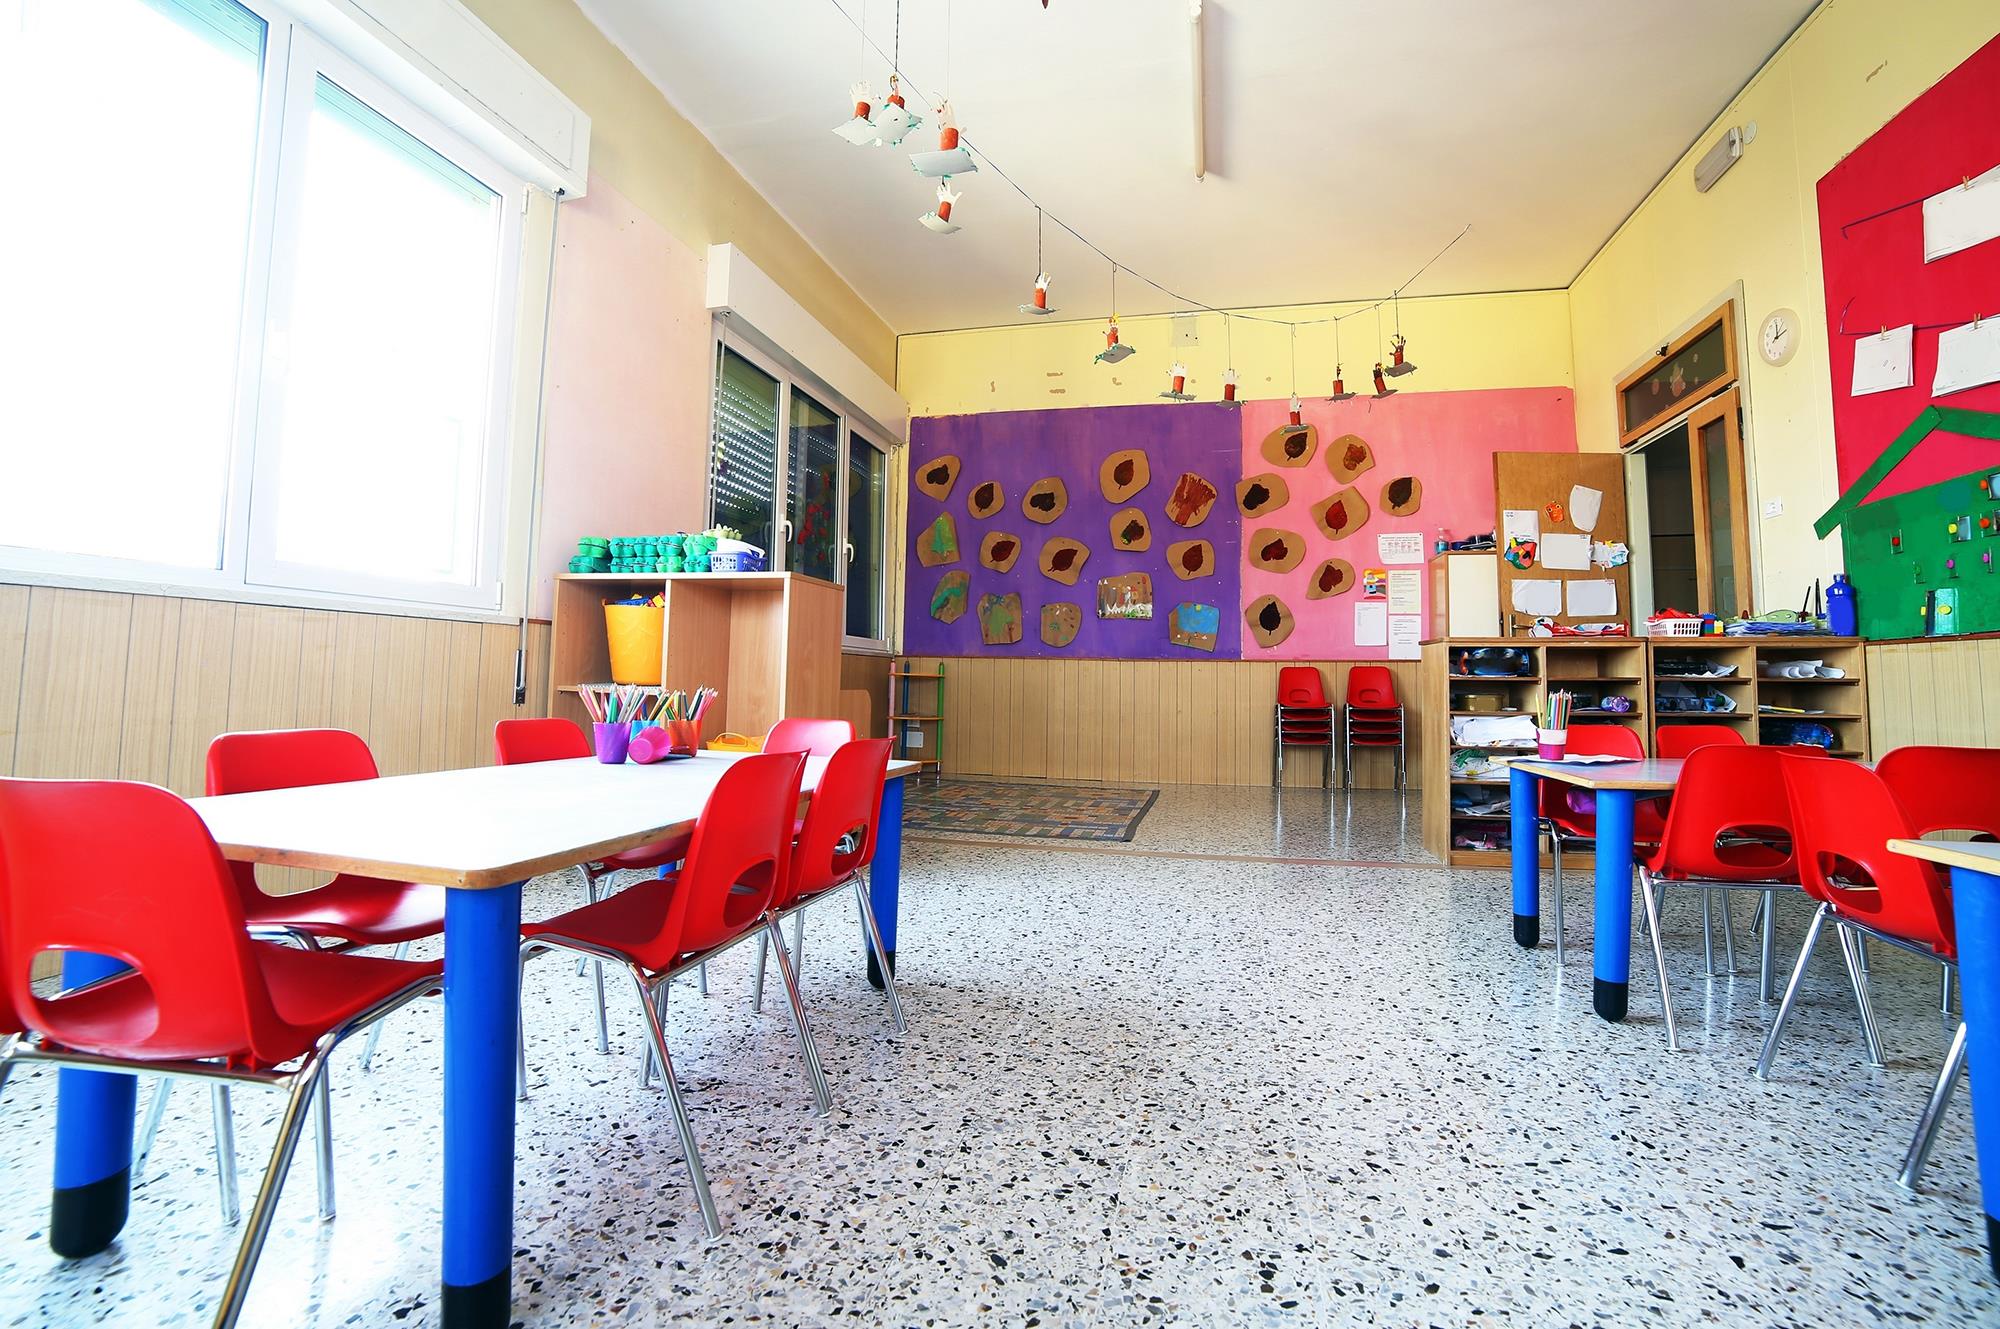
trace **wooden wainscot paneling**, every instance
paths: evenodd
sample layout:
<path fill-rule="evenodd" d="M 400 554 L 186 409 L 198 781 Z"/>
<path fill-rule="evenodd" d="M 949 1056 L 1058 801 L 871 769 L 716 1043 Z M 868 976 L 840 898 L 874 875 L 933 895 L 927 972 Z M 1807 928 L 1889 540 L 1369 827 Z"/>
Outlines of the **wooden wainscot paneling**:
<path fill-rule="evenodd" d="M 1871 754 L 1878 758 L 1898 745 L 1925 744 L 1989 747 L 2000 746 L 2000 635 L 1869 644 L 1865 649 Z"/>

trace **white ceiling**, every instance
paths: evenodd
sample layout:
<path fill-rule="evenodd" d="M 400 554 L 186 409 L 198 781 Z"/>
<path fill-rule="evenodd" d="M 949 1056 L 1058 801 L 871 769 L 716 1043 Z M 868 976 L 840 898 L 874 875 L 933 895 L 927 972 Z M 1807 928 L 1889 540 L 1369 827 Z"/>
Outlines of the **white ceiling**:
<path fill-rule="evenodd" d="M 901 66 L 915 87 L 934 99 L 946 90 L 947 15 L 951 24 L 949 91 L 966 138 L 1038 200 L 1128 267 L 1206 304 L 1234 307 L 1366 298 L 1389 292 L 1469 222 L 1473 232 L 1411 288 L 1411 294 L 1562 288 L 1818 0 L 1205 0 L 1208 178 L 1193 179 L 1188 0 L 907 0 L 903 0 Z M 1035 274 L 1035 210 L 991 170 L 958 178 L 960 233 L 938 237 L 917 225 L 935 186 L 910 170 L 907 151 L 936 146 L 930 107 L 909 96 L 928 121 L 899 148 L 851 146 L 828 131 L 849 113 L 848 85 L 865 74 L 881 99 L 888 69 L 841 12 L 859 19 L 864 0 L 582 0 L 587 12 L 898 333 L 1015 322 Z M 1109 303 L 1108 264 L 1050 226 L 1046 261 L 1063 316 L 1100 317 Z M 895 0 L 867 0 L 867 29 L 885 52 L 894 44 Z M 1119 280 L 1124 313 L 1173 307 L 1129 278 Z"/>

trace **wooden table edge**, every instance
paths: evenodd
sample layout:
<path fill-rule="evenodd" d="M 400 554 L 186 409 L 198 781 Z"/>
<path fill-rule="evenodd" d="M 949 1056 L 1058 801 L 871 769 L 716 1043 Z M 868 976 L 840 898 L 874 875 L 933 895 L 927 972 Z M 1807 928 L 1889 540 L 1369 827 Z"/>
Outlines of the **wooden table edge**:
<path fill-rule="evenodd" d="M 1886 843 L 1891 852 L 1945 866 L 1978 872 L 1991 876 L 2000 876 L 2000 849 L 1987 853 L 1975 852 L 1969 842 L 1893 838 Z"/>

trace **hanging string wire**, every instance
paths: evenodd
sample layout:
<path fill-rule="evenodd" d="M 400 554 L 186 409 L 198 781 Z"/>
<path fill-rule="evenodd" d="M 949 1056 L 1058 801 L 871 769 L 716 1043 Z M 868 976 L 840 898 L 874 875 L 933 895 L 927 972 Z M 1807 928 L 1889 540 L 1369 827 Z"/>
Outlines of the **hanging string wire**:
<path fill-rule="evenodd" d="M 1297 324 L 1292 324 L 1290 330 L 1290 395 L 1296 398 L 1297 392 L 1296 369 L 1296 350 Z"/>
<path fill-rule="evenodd" d="M 1037 219 L 1037 255 L 1036 266 L 1038 279 L 1047 273 L 1043 259 L 1044 239 L 1043 211 L 1038 205 L 1036 209 Z"/>
<path fill-rule="evenodd" d="M 1389 294 L 1368 302 L 1357 302 L 1357 306 L 1340 314 L 1307 319 L 1288 319 L 1249 313 L 1237 308 L 1212 305 L 1184 295 L 1137 270 L 1125 267 L 1128 273 L 1167 298 L 1204 312 L 1225 313 L 1250 321 L 1292 327 L 1327 324 L 1377 311 L 1416 281 L 1469 233 L 1473 226 L 1468 222 L 1457 234 Z M 864 43 L 883 58 L 891 61 L 892 70 L 915 96 L 928 101 L 917 85 L 900 71 L 900 0 L 898 4 L 894 55 L 881 50 L 840 0 L 827 1 L 845 21 L 861 32 Z M 1001 179 L 1030 205 L 1042 211 L 1042 204 L 960 129 L 960 145 L 979 160 L 984 170 Z M 1047 218 L 1079 243 L 1112 265 L 1114 272 L 1122 265 L 1109 253 L 1056 214 L 1048 213 Z"/>

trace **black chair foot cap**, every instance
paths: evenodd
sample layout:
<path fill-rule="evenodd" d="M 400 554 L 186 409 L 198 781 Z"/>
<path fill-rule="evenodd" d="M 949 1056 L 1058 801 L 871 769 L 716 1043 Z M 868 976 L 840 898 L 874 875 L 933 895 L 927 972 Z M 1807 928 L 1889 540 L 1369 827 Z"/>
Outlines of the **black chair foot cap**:
<path fill-rule="evenodd" d="M 884 989 L 884 980 L 882 972 L 871 950 L 867 957 L 867 975 L 869 983 L 878 990 Z M 890 975 L 894 975 L 896 964 L 896 951 L 892 949 L 885 952 Z"/>
<path fill-rule="evenodd" d="M 444 1284 L 442 1288 L 442 1324 L 448 1329 L 487 1329 L 494 1326 L 506 1326 L 511 1321 L 511 1268 L 477 1284 L 463 1286 Z"/>
<path fill-rule="evenodd" d="M 122 1230 L 129 1213 L 130 1171 L 128 1167 L 98 1181 L 81 1186 L 55 1189 L 52 1198 L 49 1234 L 50 1249 L 63 1258 L 76 1259 L 96 1254 L 107 1248 Z"/>
<path fill-rule="evenodd" d="M 1524 948 L 1534 948 L 1539 944 L 1540 931 L 1538 915 L 1527 915 L 1516 913 L 1513 917 L 1513 933 L 1515 941 Z"/>
<path fill-rule="evenodd" d="M 1593 1002 L 1595 1011 L 1604 1019 L 1615 1022 L 1625 1020 L 1628 1008 L 1628 983 L 1594 979 Z"/>

